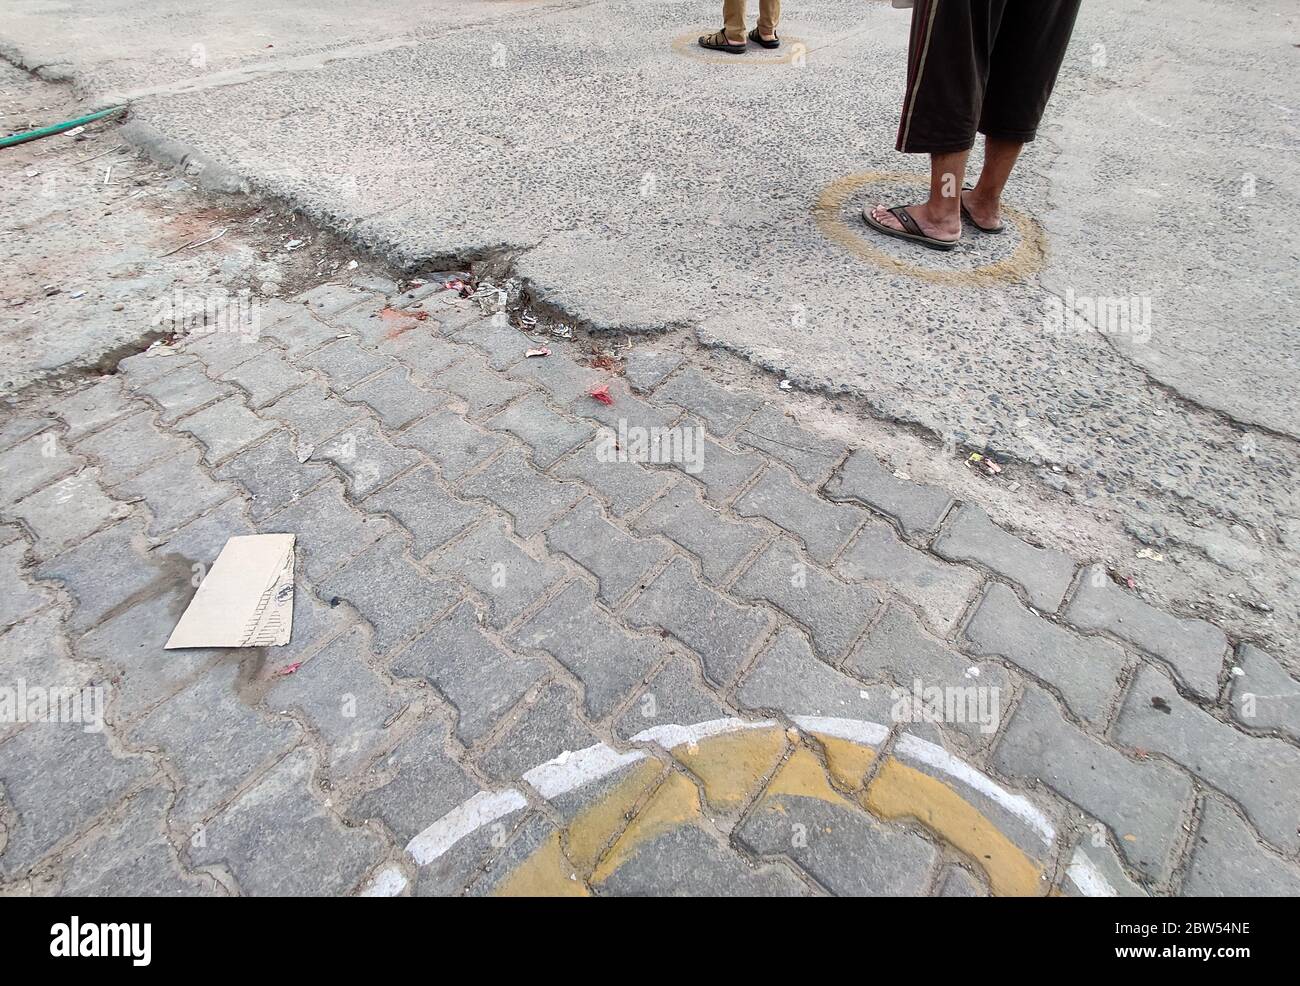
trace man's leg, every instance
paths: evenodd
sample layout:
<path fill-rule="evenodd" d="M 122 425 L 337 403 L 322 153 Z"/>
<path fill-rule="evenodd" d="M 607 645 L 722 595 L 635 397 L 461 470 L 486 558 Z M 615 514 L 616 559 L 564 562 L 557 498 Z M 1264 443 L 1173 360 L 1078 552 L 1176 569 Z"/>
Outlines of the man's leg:
<path fill-rule="evenodd" d="M 926 201 L 907 208 L 925 235 L 944 240 L 957 240 L 961 232 L 960 195 L 966 164 L 979 120 L 989 59 L 1006 0 L 918 0 L 913 10 L 906 90 L 896 149 L 906 153 L 928 153 L 931 157 L 930 195 Z M 881 204 L 870 211 L 874 221 L 893 229 L 903 229 L 902 223 Z"/>
<path fill-rule="evenodd" d="M 780 18 L 781 6 L 780 0 L 760 0 L 760 9 L 757 27 L 760 37 L 768 41 L 776 39 L 776 28 Z"/>
<path fill-rule="evenodd" d="M 1001 204 L 1003 192 L 1013 168 L 1023 147 L 1023 142 L 986 136 L 984 160 L 980 175 L 973 189 L 962 193 L 962 201 L 976 223 L 987 229 L 995 229 L 1001 225 Z"/>
<path fill-rule="evenodd" d="M 960 193 L 964 178 L 969 150 L 932 154 L 929 197 L 924 203 L 907 205 L 907 211 L 926 235 L 940 240 L 957 240 L 961 233 Z M 877 204 L 871 213 L 876 221 L 891 228 L 903 230 L 902 223 L 882 204 Z"/>
<path fill-rule="evenodd" d="M 965 193 L 964 202 L 975 221 L 982 226 L 995 227 L 1001 224 L 1000 211 L 1003 190 L 1024 144 L 1034 139 L 1067 49 L 1082 0 L 1010 0 L 1004 13 L 990 60 L 989 76 L 978 130 L 986 135 L 985 165 L 973 192 Z"/>
<path fill-rule="evenodd" d="M 729 41 L 743 44 L 746 40 L 745 18 L 747 0 L 724 0 L 723 9 L 724 30 Z"/>

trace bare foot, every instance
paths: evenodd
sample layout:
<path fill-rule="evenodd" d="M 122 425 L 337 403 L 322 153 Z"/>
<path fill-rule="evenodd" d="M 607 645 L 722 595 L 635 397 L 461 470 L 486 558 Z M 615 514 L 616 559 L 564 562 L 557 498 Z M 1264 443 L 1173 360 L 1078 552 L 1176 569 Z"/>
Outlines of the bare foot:
<path fill-rule="evenodd" d="M 962 190 L 962 203 L 975 223 L 986 229 L 997 229 L 1002 227 L 1003 223 L 1000 213 L 1000 199 L 992 198 L 980 194 L 978 189 Z"/>
<path fill-rule="evenodd" d="M 913 205 L 908 205 L 906 209 L 926 236 L 939 240 L 954 241 L 960 240 L 961 230 L 960 215 L 939 217 L 934 215 L 929 207 L 929 202 Z M 889 228 L 906 232 L 900 221 L 882 204 L 877 204 L 871 212 L 872 217 L 881 224 Z"/>

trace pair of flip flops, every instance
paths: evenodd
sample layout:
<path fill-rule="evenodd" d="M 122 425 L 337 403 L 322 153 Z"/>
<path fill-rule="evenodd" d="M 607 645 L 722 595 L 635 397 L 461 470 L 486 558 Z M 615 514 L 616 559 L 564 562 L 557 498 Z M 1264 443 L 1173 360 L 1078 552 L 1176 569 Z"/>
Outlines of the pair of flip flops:
<path fill-rule="evenodd" d="M 901 225 L 902 229 L 895 229 L 879 221 L 872 215 L 873 207 L 867 204 L 863 209 L 863 218 L 870 227 L 886 235 L 919 243 L 932 249 L 941 250 L 952 250 L 960 241 L 962 237 L 952 240 L 944 240 L 927 235 L 908 211 L 908 206 L 899 206 L 887 210 Z M 1005 224 L 994 227 L 986 227 L 975 221 L 963 203 L 960 208 L 963 218 L 982 233 L 992 235 L 1002 234 L 1005 230 Z"/>
<path fill-rule="evenodd" d="M 748 48 L 745 42 L 737 43 L 730 40 L 723 29 L 713 34 L 702 36 L 698 39 L 698 44 L 702 47 L 707 49 L 721 51 L 732 54 L 744 54 Z M 781 42 L 779 37 L 774 36 L 773 40 L 763 39 L 756 29 L 752 29 L 748 34 L 748 40 L 753 42 L 764 48 L 771 49 L 779 48 Z"/>

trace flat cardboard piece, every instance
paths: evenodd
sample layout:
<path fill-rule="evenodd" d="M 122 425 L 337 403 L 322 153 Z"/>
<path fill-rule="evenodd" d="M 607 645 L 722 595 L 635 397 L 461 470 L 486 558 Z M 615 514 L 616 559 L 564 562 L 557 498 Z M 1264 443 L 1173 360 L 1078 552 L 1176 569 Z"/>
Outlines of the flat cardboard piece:
<path fill-rule="evenodd" d="M 278 646 L 289 643 L 292 628 L 295 534 L 264 534 L 231 537 L 226 543 L 211 570 L 203 580 L 166 644 L 164 649 Z"/>

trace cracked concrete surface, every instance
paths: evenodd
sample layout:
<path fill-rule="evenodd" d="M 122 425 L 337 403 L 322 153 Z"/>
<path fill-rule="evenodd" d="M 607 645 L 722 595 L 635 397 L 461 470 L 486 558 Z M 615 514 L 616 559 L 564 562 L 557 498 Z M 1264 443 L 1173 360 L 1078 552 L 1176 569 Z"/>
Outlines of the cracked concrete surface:
<path fill-rule="evenodd" d="M 1300 535 L 1295 414 L 1296 107 L 1287 83 L 1295 57 L 1296 13 L 1270 0 L 1245 15 L 1219 2 L 1185 0 L 1172 18 L 1165 8 L 1100 0 L 1086 5 L 1043 131 L 1018 170 L 1013 202 L 1025 219 L 1018 234 L 996 241 L 971 237 L 956 258 L 870 240 L 853 219 L 861 200 L 910 195 L 917 163 L 892 152 L 908 16 L 881 3 L 847 0 L 786 5 L 785 29 L 806 51 L 716 62 L 673 42 L 717 19 L 711 3 L 545 2 L 298 4 L 177 13 L 166 0 L 115 0 L 88 14 L 77 6 L 13 2 L 0 41 L 14 59 L 72 79 L 89 102 L 132 96 L 132 127 L 292 205 L 405 267 L 506 253 L 545 303 L 602 331 L 656 331 L 674 327 L 887 422 L 905 423 L 951 449 L 988 449 L 1038 468 L 1044 484 L 1082 505 L 1078 523 L 1120 526 L 1166 560 L 1128 560 L 1141 582 L 1171 593 L 1187 607 L 1294 646 Z M 1150 338 L 1043 330 L 1050 298 L 1149 298 Z"/>

